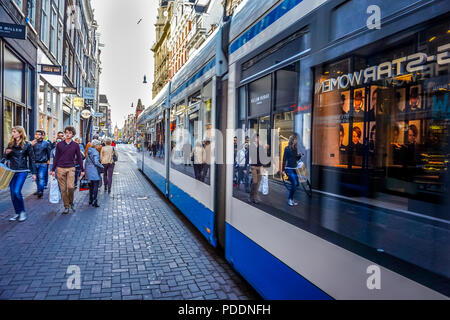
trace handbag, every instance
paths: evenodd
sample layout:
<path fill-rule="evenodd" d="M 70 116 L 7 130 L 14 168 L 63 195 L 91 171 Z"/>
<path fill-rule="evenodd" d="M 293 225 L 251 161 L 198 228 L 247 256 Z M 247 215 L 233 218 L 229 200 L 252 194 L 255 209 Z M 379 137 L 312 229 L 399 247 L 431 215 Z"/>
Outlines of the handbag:
<path fill-rule="evenodd" d="M 80 181 L 80 185 L 79 190 L 82 191 L 86 191 L 90 190 L 90 183 L 84 176 Z"/>
<path fill-rule="evenodd" d="M 118 157 L 116 153 L 114 146 L 113 149 L 113 161 L 116 162 L 118 161 Z"/>
<path fill-rule="evenodd" d="M 8 167 L 10 166 L 6 164 L 10 161 L 5 160 L 7 159 L 2 159 L 0 162 L 0 190 L 6 190 L 14 176 L 15 173 L 16 172 Z"/>

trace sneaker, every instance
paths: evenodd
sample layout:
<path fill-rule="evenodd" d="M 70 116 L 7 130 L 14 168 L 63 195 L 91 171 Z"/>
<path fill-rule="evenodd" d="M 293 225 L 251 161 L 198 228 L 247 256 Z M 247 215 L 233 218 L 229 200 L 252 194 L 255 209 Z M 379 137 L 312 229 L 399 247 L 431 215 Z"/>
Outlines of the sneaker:
<path fill-rule="evenodd" d="M 24 212 L 21 212 L 18 220 L 20 222 L 24 222 L 27 218 L 26 212 L 22 211 Z"/>
<path fill-rule="evenodd" d="M 288 201 L 288 205 L 291 206 L 296 206 L 299 204 L 293 200 L 289 199 Z"/>
<path fill-rule="evenodd" d="M 37 192 L 33 193 L 33 195 L 37 195 L 35 196 L 39 195 L 39 191 L 35 191 Z"/>
<path fill-rule="evenodd" d="M 37 195 L 40 200 L 43 196 L 43 193 L 38 193 Z"/>
<path fill-rule="evenodd" d="M 75 208 L 74 204 L 72 204 L 74 203 L 70 204 L 70 208 L 74 213 L 76 211 Z"/>
<path fill-rule="evenodd" d="M 20 215 L 18 214 L 15 215 L 15 216 L 9 219 L 9 221 L 14 222 L 12 221 L 17 221 L 19 219 Z"/>
<path fill-rule="evenodd" d="M 65 208 L 63 212 L 64 215 L 69 214 L 69 208 Z"/>

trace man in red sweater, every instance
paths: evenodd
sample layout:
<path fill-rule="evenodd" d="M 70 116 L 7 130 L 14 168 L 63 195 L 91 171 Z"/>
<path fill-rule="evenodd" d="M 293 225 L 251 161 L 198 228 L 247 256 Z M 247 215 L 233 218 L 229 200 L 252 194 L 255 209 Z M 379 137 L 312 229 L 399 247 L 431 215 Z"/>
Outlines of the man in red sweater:
<path fill-rule="evenodd" d="M 84 174 L 83 159 L 80 150 L 79 144 L 72 140 L 76 133 L 76 129 L 70 126 L 65 128 L 65 139 L 56 145 L 56 151 L 51 172 L 51 174 L 54 178 L 56 172 L 59 186 L 63 200 L 65 209 L 63 214 L 69 214 L 69 209 L 76 210 L 73 203 L 75 187 L 74 189 L 76 168 L 75 167 L 77 162 L 81 169 L 80 179 Z"/>

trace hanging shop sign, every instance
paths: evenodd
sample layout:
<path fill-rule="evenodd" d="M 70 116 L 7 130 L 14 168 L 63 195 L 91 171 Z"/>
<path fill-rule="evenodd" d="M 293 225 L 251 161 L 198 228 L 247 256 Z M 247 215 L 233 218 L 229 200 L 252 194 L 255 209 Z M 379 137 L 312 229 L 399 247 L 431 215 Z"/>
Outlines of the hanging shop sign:
<path fill-rule="evenodd" d="M 91 111 L 86 109 L 87 110 L 84 110 L 81 112 L 81 116 L 85 119 L 87 119 L 91 117 Z"/>
<path fill-rule="evenodd" d="M 49 65 L 44 64 L 40 64 L 39 66 L 38 64 L 38 72 L 42 74 L 53 75 L 61 75 L 61 66 Z"/>
<path fill-rule="evenodd" d="M 432 77 L 440 71 L 443 66 L 450 64 L 450 43 L 437 48 L 437 54 L 429 56 L 425 53 L 417 53 L 390 61 L 384 62 L 376 66 L 372 66 L 353 73 L 343 75 L 339 77 L 326 80 L 319 84 L 316 89 L 317 93 L 324 93 L 336 90 L 344 90 L 349 88 L 366 84 L 377 81 L 391 79 L 409 74 L 414 74 L 418 76 L 424 77 L 428 76 Z"/>
<path fill-rule="evenodd" d="M 0 37 L 8 38 L 12 38 L 25 40 L 26 38 L 26 26 L 24 25 L 11 24 L 7 23 L 0 22 Z"/>
<path fill-rule="evenodd" d="M 87 87 L 83 87 L 83 97 L 84 99 L 93 100 L 95 99 L 96 89 L 94 88 Z"/>
<path fill-rule="evenodd" d="M 75 107 L 83 107 L 84 105 L 84 99 L 82 98 L 76 97 L 73 99 L 73 103 Z"/>
<path fill-rule="evenodd" d="M 66 94 L 77 94 L 77 90 L 76 88 L 68 87 L 63 87 L 63 93 Z"/>

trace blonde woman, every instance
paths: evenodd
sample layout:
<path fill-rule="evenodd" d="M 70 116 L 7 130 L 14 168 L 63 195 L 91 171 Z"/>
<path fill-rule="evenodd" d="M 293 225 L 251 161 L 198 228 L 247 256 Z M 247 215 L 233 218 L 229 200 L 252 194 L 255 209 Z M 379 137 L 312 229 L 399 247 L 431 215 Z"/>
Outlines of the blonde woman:
<path fill-rule="evenodd" d="M 24 200 L 22 194 L 22 189 L 28 174 L 31 171 L 33 175 L 33 180 L 36 181 L 36 170 L 34 162 L 34 153 L 31 145 L 27 138 L 24 127 L 18 126 L 12 128 L 12 136 L 5 152 L 6 156 L 6 159 L 10 161 L 10 168 L 16 171 L 13 178 L 10 183 L 10 187 L 11 197 L 16 215 L 9 220 L 22 222 L 26 220 L 27 216 L 25 211 Z"/>
<path fill-rule="evenodd" d="M 104 176 L 103 174 L 105 192 L 111 193 L 112 181 L 115 164 L 114 157 L 118 158 L 118 154 L 114 147 L 111 147 L 112 141 L 109 137 L 105 141 L 105 146 L 101 149 L 100 156 L 101 163 L 104 167 Z"/>

